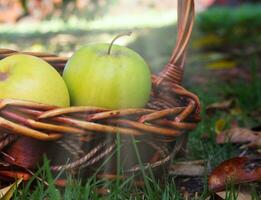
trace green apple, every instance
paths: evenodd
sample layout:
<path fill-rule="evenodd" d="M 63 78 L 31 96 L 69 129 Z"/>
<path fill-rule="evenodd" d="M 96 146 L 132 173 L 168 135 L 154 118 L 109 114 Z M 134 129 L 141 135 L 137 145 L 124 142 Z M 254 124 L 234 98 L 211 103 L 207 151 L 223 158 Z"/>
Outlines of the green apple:
<path fill-rule="evenodd" d="M 76 52 L 72 56 L 67 63 L 63 75 L 63 77 L 68 87 L 71 99 L 71 104 L 75 106 L 94 106 L 112 109 L 129 108 L 136 108 L 143 107 L 149 100 L 151 89 L 151 75 L 150 70 L 144 59 L 131 49 L 121 46 L 109 44 L 91 44 L 81 48 Z"/>
<path fill-rule="evenodd" d="M 37 57 L 21 54 L 17 54 L 8 57 L 0 61 L 0 99 L 9 98 L 25 100 L 52 105 L 63 107 L 69 106 L 70 102 L 69 94 L 68 90 L 64 81 L 57 71 L 53 67 L 43 60 Z"/>

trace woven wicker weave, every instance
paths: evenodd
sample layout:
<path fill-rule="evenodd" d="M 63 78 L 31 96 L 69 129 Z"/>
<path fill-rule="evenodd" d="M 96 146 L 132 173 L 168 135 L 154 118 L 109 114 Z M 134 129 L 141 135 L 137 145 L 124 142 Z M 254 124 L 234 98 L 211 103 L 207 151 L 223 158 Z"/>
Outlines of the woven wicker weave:
<path fill-rule="evenodd" d="M 161 73 L 152 76 L 153 89 L 149 103 L 143 109 L 132 109 L 110 110 L 104 108 L 90 107 L 78 107 L 60 108 L 21 100 L 5 99 L 0 100 L 0 148 L 2 152 L 0 168 L 0 176 L 3 180 L 22 176 L 26 181 L 30 178 L 31 172 L 42 159 L 43 154 L 47 154 L 52 163 L 51 170 L 55 171 L 66 170 L 81 171 L 85 175 L 91 175 L 96 172 L 97 178 L 117 179 L 117 159 L 116 153 L 118 144 L 122 145 L 120 152 L 123 156 L 119 159 L 128 158 L 122 163 L 124 172 L 123 176 L 138 173 L 141 169 L 141 160 L 143 169 L 151 168 L 158 178 L 162 178 L 168 171 L 169 164 L 174 155 L 174 150 L 180 145 L 175 142 L 179 139 L 186 137 L 186 133 L 195 128 L 199 120 L 200 106 L 198 97 L 181 86 L 185 56 L 194 21 L 194 0 L 178 0 L 178 34 L 176 46 L 168 63 Z M 47 61 L 61 73 L 68 59 L 56 55 L 41 53 L 23 52 L 23 53 L 37 56 Z M 0 48 L 0 59 L 19 52 Z M 140 153 L 141 159 L 133 159 L 136 150 Z M 136 145 L 132 144 L 135 139 L 139 141 Z M 102 167 L 107 158 L 112 158 Z M 103 169 L 97 172 L 98 167 Z"/>

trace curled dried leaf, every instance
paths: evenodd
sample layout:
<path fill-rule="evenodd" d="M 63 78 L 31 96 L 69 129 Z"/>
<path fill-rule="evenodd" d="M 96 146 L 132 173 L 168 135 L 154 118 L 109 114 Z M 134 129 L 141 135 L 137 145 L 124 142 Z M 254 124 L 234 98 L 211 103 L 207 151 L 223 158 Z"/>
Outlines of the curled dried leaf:
<path fill-rule="evenodd" d="M 214 193 L 208 198 L 205 200 L 223 200 L 228 199 L 229 194 L 231 197 L 231 193 L 230 195 L 229 191 L 221 191 L 223 192 Z M 252 199 L 251 194 L 246 192 L 241 192 L 241 191 L 237 193 L 236 194 L 236 199 L 239 200 L 250 200 Z"/>
<path fill-rule="evenodd" d="M 205 166 L 204 168 L 205 163 L 204 160 L 195 161 L 192 161 L 178 162 L 170 166 L 170 174 L 181 176 L 203 176 L 205 171 Z"/>
<path fill-rule="evenodd" d="M 240 157 L 236 157 L 231 159 L 227 160 L 222 163 L 212 171 L 210 175 L 209 174 L 208 186 L 211 191 L 220 191 L 224 189 L 228 183 L 238 184 L 243 183 L 249 182 L 260 181 L 261 179 L 261 159 L 256 158 Z"/>
<path fill-rule="evenodd" d="M 243 144 L 247 143 L 249 147 L 256 147 L 261 146 L 261 132 L 253 131 L 249 129 L 245 128 L 234 127 L 234 128 L 229 129 L 217 135 L 216 140 L 217 143 L 219 144 L 223 144 L 227 142 L 230 142 L 239 144 Z"/>
<path fill-rule="evenodd" d="M 212 104 L 208 106 L 207 105 L 206 111 L 209 115 L 210 114 L 218 110 L 221 110 L 226 111 L 233 107 L 234 103 L 234 99 L 228 99 L 230 100 L 226 100 L 221 102 L 217 102 Z"/>
<path fill-rule="evenodd" d="M 17 180 L 12 184 L 4 188 L 0 189 L 0 199 L 3 200 L 10 200 L 12 197 L 14 192 L 22 181 L 24 179 L 20 178 Z"/>

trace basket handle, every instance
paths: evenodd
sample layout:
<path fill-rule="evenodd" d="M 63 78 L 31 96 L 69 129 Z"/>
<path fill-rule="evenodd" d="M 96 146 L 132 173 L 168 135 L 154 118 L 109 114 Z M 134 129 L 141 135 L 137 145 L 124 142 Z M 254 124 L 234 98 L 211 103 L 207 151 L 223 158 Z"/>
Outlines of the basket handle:
<path fill-rule="evenodd" d="M 166 81 L 181 85 L 182 80 L 183 76 L 183 70 L 185 58 L 189 41 L 192 31 L 193 28 L 195 15 L 194 0 L 178 0 L 178 34 L 177 36 L 176 45 L 173 51 L 170 59 L 168 63 L 159 74 L 156 81 L 158 86 L 162 81 Z"/>

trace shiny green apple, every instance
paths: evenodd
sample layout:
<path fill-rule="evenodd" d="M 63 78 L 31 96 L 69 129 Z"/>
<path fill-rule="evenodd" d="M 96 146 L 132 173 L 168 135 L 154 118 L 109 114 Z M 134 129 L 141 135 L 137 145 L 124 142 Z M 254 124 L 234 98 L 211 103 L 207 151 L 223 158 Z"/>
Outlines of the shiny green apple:
<path fill-rule="evenodd" d="M 21 54 L 17 54 L 7 57 L 0 61 L 0 99 L 10 98 L 17 99 L 32 101 L 56 106 L 65 107 L 69 106 L 70 102 L 69 94 L 68 90 L 64 81 L 57 71 L 53 67 L 43 60 L 39 58 L 33 56 Z"/>
<path fill-rule="evenodd" d="M 71 104 L 75 106 L 94 106 L 103 107 L 111 109 L 130 108 L 136 108 L 143 107 L 148 102 L 151 90 L 151 74 L 148 66 L 142 57 L 132 50 L 126 47 L 115 45 L 111 46 L 110 44 L 91 44 L 81 48 L 73 54 L 66 65 L 63 75 L 63 77 L 68 87 L 71 99 Z"/>

